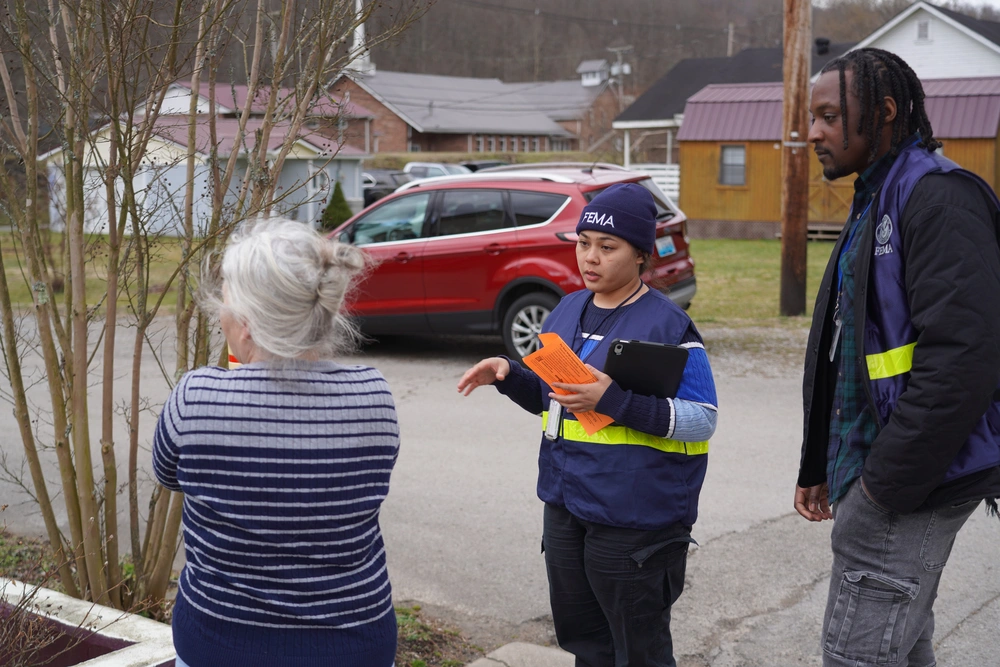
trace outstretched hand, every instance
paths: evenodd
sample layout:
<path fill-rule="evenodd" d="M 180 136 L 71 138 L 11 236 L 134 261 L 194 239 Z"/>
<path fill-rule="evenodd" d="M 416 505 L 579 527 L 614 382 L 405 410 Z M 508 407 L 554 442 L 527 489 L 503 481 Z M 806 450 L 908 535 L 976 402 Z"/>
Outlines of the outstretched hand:
<path fill-rule="evenodd" d="M 491 384 L 495 381 L 503 381 L 510 372 L 510 363 L 502 357 L 493 357 L 482 360 L 466 371 L 458 383 L 457 388 L 459 392 L 466 396 L 479 386 Z"/>
<path fill-rule="evenodd" d="M 610 376 L 587 364 L 587 368 L 592 372 L 597 379 L 595 383 L 579 384 L 553 383 L 551 387 L 573 392 L 569 394 L 558 394 L 554 392 L 549 394 L 549 398 L 557 402 L 572 413 L 580 413 L 594 410 L 606 391 L 613 381 Z"/>
<path fill-rule="evenodd" d="M 796 486 L 794 506 L 799 514 L 808 520 L 817 522 L 833 518 L 829 503 L 828 486 L 826 482 L 812 487 L 804 487 Z"/>

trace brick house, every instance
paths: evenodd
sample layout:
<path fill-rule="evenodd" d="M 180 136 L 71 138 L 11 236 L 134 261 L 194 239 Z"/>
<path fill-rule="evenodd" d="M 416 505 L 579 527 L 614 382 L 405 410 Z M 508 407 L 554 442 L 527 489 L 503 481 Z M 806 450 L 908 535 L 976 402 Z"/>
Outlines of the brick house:
<path fill-rule="evenodd" d="M 572 135 L 568 150 L 587 150 L 607 137 L 612 130 L 612 121 L 620 111 L 618 98 L 606 79 L 595 85 L 586 85 L 576 80 L 506 84 L 521 96 L 529 101 Z"/>
<path fill-rule="evenodd" d="M 586 85 L 579 80 L 506 84 L 497 79 L 471 78 L 369 70 L 344 73 L 330 87 L 335 97 L 358 104 L 371 113 L 371 142 L 367 149 L 370 153 L 435 151 L 454 152 L 525 152 L 585 150 L 609 131 L 612 118 L 617 111 L 617 101 L 605 78 L 596 85 Z M 362 149 L 360 133 L 350 132 L 344 139 L 349 144 Z"/>

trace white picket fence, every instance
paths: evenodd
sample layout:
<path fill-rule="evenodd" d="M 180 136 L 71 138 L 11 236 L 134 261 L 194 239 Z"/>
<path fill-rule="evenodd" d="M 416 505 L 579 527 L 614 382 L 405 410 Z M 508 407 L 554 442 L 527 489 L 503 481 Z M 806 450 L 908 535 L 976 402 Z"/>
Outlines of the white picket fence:
<path fill-rule="evenodd" d="M 635 171 L 648 173 L 657 185 L 674 203 L 678 203 L 680 187 L 680 176 L 679 165 L 675 164 L 670 165 L 659 163 L 650 163 L 646 164 L 632 164 L 630 168 Z"/>

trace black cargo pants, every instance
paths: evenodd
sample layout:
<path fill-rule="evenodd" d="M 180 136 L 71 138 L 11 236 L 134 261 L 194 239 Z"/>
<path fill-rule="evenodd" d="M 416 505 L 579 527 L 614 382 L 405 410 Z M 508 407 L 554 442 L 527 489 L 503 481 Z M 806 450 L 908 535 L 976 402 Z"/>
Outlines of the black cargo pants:
<path fill-rule="evenodd" d="M 689 527 L 678 525 L 659 530 L 639 530 L 601 525 L 579 519 L 563 508 L 545 504 L 542 546 L 549 580 L 550 600 L 557 639 L 560 647 L 576 656 L 576 667 L 676 667 L 670 630 L 670 609 L 683 590 L 688 547 L 692 542 Z"/>

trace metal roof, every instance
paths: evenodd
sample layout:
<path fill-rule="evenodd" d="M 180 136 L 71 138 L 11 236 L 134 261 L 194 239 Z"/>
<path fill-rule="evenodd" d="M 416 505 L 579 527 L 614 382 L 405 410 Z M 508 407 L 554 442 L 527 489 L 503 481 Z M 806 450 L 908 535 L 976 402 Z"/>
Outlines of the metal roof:
<path fill-rule="evenodd" d="M 608 62 L 604 59 L 594 59 L 582 61 L 576 69 L 576 73 L 580 74 L 592 72 L 597 72 L 608 67 Z"/>
<path fill-rule="evenodd" d="M 378 70 L 372 75 L 350 77 L 356 82 L 399 113 L 414 128 L 423 133 L 448 133 L 521 134 L 566 137 L 573 136 L 516 90 L 497 79 L 429 75 Z"/>
<path fill-rule="evenodd" d="M 683 111 L 687 99 L 708 84 L 778 82 L 782 80 L 783 49 L 779 47 L 765 48 L 746 48 L 731 57 L 694 58 L 679 61 L 672 69 L 654 83 L 614 120 L 617 122 L 669 120 Z M 829 44 L 823 53 L 819 53 L 819 48 L 814 41 L 812 45 L 811 72 L 815 73 L 831 60 L 841 55 L 854 45 L 850 43 Z"/>
<path fill-rule="evenodd" d="M 685 108 L 684 121 L 678 134 L 679 141 L 780 141 L 781 135 L 783 86 L 779 83 L 709 85 L 690 98 Z M 972 79 L 941 79 L 924 81 L 926 99 L 925 106 L 936 137 L 944 139 L 977 138 L 996 138 L 1000 129 L 1000 77 L 981 77 Z"/>
<path fill-rule="evenodd" d="M 532 104 L 534 108 L 556 121 L 573 120 L 582 119 L 597 97 L 607 89 L 608 83 L 592 86 L 583 86 L 578 79 L 560 81 L 540 82 L 510 83 L 504 84 L 507 88 Z"/>
<path fill-rule="evenodd" d="M 779 140 L 781 131 L 783 87 L 782 83 L 764 83 L 760 84 L 717 84 L 707 86 L 689 99 L 684 111 L 684 121 L 678 134 L 678 140 L 739 141 L 756 141 Z"/>
<path fill-rule="evenodd" d="M 372 112 L 356 102 L 346 102 L 323 91 L 319 91 L 309 107 L 308 116 L 315 117 L 336 117 L 342 114 L 352 118 L 373 118 Z M 215 92 L 216 104 L 226 109 L 220 109 L 220 113 L 233 113 L 245 108 L 249 95 L 249 86 L 242 84 L 231 84 L 227 82 L 217 82 Z M 252 114 L 262 114 L 266 112 L 270 95 L 270 86 L 264 86 L 257 89 L 251 108 Z M 278 89 L 278 105 L 287 112 L 296 99 L 296 92 L 294 88 L 283 87 Z M 209 97 L 210 89 L 208 82 L 202 81 L 199 87 L 199 95 L 207 101 Z M 190 82 L 179 81 L 174 85 L 190 90 Z"/>
<path fill-rule="evenodd" d="M 256 149 L 257 130 L 261 128 L 264 121 L 259 118 L 250 118 L 247 122 L 241 144 L 237 146 L 236 142 L 240 120 L 236 118 L 216 118 L 216 149 L 220 158 L 227 158 L 236 149 L 242 154 Z M 335 139 L 322 133 L 303 126 L 295 139 L 306 143 L 319 152 L 322 157 L 333 159 L 355 159 L 366 157 L 364 151 L 348 145 L 339 145 Z M 153 133 L 157 136 L 186 148 L 188 141 L 188 116 L 180 115 L 165 115 L 159 117 L 155 123 Z M 200 154 L 207 155 L 211 152 L 210 117 L 206 115 L 196 116 L 195 128 L 196 132 L 195 148 Z M 280 149 L 284 142 L 289 129 L 289 122 L 280 121 L 274 124 L 270 134 L 267 148 L 268 152 L 274 152 Z"/>

